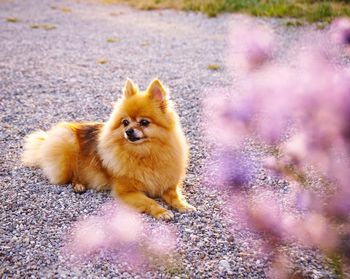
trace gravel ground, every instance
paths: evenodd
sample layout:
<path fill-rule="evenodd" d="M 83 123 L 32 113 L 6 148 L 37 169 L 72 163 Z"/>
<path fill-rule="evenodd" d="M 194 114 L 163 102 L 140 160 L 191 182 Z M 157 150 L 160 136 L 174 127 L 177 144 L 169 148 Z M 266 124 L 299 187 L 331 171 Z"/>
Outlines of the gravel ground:
<path fill-rule="evenodd" d="M 236 222 L 226 223 L 222 215 L 223 197 L 214 190 L 204 187 L 201 178 L 209 148 L 205 141 L 201 126 L 206 123 L 201 117 L 201 103 L 206 87 L 224 86 L 233 83 L 225 67 L 215 72 L 208 69 L 208 64 L 218 64 L 224 67 L 225 41 L 230 24 L 240 21 L 240 16 L 226 15 L 211 19 L 199 14 L 170 11 L 136 11 L 124 6 L 107 6 L 81 1 L 18 1 L 0 2 L 0 113 L 0 188 L 0 278 L 46 278 L 50 277 L 103 278 L 265 278 L 268 267 L 268 257 L 257 259 L 254 255 L 254 236 L 246 231 L 237 229 L 232 235 L 230 229 Z M 52 124 L 62 120 L 105 121 L 111 110 L 111 104 L 118 95 L 127 76 L 144 88 L 154 77 L 158 77 L 170 88 L 191 146 L 191 162 L 184 186 L 190 203 L 197 207 L 198 212 L 186 215 L 176 213 L 173 223 L 179 231 L 177 251 L 181 258 L 181 268 L 174 270 L 159 268 L 143 273 L 122 268 L 122 263 L 107 260 L 75 265 L 68 264 L 60 252 L 67 232 L 79 217 L 92 215 L 106 202 L 112 199 L 108 193 L 89 191 L 81 195 L 73 192 L 72 188 L 49 184 L 40 171 L 23 167 L 19 161 L 23 137 L 32 130 L 49 128 Z M 309 278 L 333 278 L 332 274 L 315 252 L 295 249 L 290 256 Z M 293 31 L 286 32 L 279 20 L 267 21 L 277 32 L 291 41 L 297 32 Z M 282 196 L 288 187 L 284 182 L 264 177 L 265 183 L 271 184 Z M 262 153 L 256 150 L 249 150 L 258 167 Z M 145 222 L 154 223 L 158 222 L 147 216 L 142 216 Z M 19 22 L 8 22 L 9 17 L 16 17 Z M 115 42 L 107 42 L 107 38 L 116 38 Z"/>

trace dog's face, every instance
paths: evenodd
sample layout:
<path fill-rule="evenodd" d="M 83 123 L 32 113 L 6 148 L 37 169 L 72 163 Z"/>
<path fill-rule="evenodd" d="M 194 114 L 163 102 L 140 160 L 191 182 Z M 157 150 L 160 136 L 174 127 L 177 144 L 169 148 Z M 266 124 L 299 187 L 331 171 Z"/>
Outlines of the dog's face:
<path fill-rule="evenodd" d="M 142 117 L 138 117 L 135 119 L 131 119 L 130 117 L 126 116 L 122 121 L 122 125 L 123 125 L 125 129 L 124 136 L 130 143 L 133 143 L 138 144 L 148 140 L 148 136 L 147 138 L 146 133 L 147 128 L 151 123 L 150 119 Z"/>
<path fill-rule="evenodd" d="M 153 146 L 165 144 L 169 141 L 169 132 L 174 125 L 176 116 L 170 108 L 168 97 L 168 93 L 159 80 L 154 80 L 149 86 L 145 92 L 140 92 L 137 86 L 131 80 L 127 80 L 123 92 L 123 98 L 117 103 L 110 120 L 112 128 L 112 134 L 116 143 L 134 152 L 146 152 Z"/>

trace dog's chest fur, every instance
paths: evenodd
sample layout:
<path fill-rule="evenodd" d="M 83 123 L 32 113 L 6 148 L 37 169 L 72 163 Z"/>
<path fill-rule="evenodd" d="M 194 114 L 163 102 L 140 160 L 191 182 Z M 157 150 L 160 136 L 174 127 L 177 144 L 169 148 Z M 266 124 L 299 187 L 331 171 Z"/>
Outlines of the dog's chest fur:
<path fill-rule="evenodd" d="M 167 190 L 168 188 L 173 187 L 178 184 L 182 177 L 182 173 L 176 163 L 176 158 L 172 158 L 171 154 L 158 154 L 151 161 L 149 157 L 146 160 L 130 158 L 129 164 L 125 167 L 121 166 L 119 170 L 119 176 L 123 176 L 137 181 L 137 184 L 140 190 L 145 192 L 152 197 L 159 196 Z"/>
<path fill-rule="evenodd" d="M 104 166 L 108 171 L 112 178 L 112 183 L 121 184 L 116 186 L 127 188 L 126 190 L 136 190 L 145 192 L 150 196 L 159 196 L 167 190 L 168 188 L 176 186 L 183 178 L 185 174 L 185 163 L 180 160 L 185 157 L 178 155 L 186 150 L 182 150 L 180 145 L 176 146 L 166 147 L 162 150 L 157 149 L 157 152 L 154 152 L 145 157 L 134 156 L 129 152 L 125 151 L 117 145 L 113 144 L 107 144 L 102 147 L 103 151 L 99 153 Z"/>

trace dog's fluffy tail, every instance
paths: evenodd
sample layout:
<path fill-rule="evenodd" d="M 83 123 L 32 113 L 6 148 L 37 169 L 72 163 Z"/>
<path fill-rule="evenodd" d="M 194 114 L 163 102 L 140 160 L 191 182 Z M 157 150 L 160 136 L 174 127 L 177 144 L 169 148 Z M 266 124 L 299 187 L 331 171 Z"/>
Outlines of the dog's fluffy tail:
<path fill-rule="evenodd" d="M 24 151 L 22 157 L 22 161 L 26 166 L 33 167 L 39 167 L 40 165 L 40 160 L 41 154 L 40 150 L 43 143 L 47 138 L 47 133 L 41 130 L 34 132 L 26 137 L 24 143 L 24 148 L 23 146 Z"/>

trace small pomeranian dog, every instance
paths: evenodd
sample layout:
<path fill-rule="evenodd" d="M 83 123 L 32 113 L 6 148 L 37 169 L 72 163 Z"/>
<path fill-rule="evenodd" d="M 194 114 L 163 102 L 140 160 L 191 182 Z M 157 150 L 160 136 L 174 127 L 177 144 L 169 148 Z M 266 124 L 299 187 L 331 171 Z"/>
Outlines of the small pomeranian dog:
<path fill-rule="evenodd" d="M 60 123 L 47 131 L 36 131 L 25 138 L 24 149 L 22 160 L 25 166 L 40 167 L 52 184 L 73 184 L 74 191 L 82 192 L 89 188 L 100 190 L 110 190 L 125 203 L 139 211 L 147 213 L 156 218 L 166 220 L 173 218 L 173 212 L 166 210 L 151 197 L 159 197 L 172 207 L 180 212 L 188 212 L 196 209 L 187 202 L 181 192 L 181 187 L 185 174 L 188 161 L 188 146 L 177 115 L 168 99 L 168 92 L 159 80 L 152 81 L 145 92 L 140 92 L 138 87 L 129 78 L 125 84 L 123 91 L 123 97 L 118 100 L 110 117 L 106 123 L 72 123 L 66 122 Z"/>

